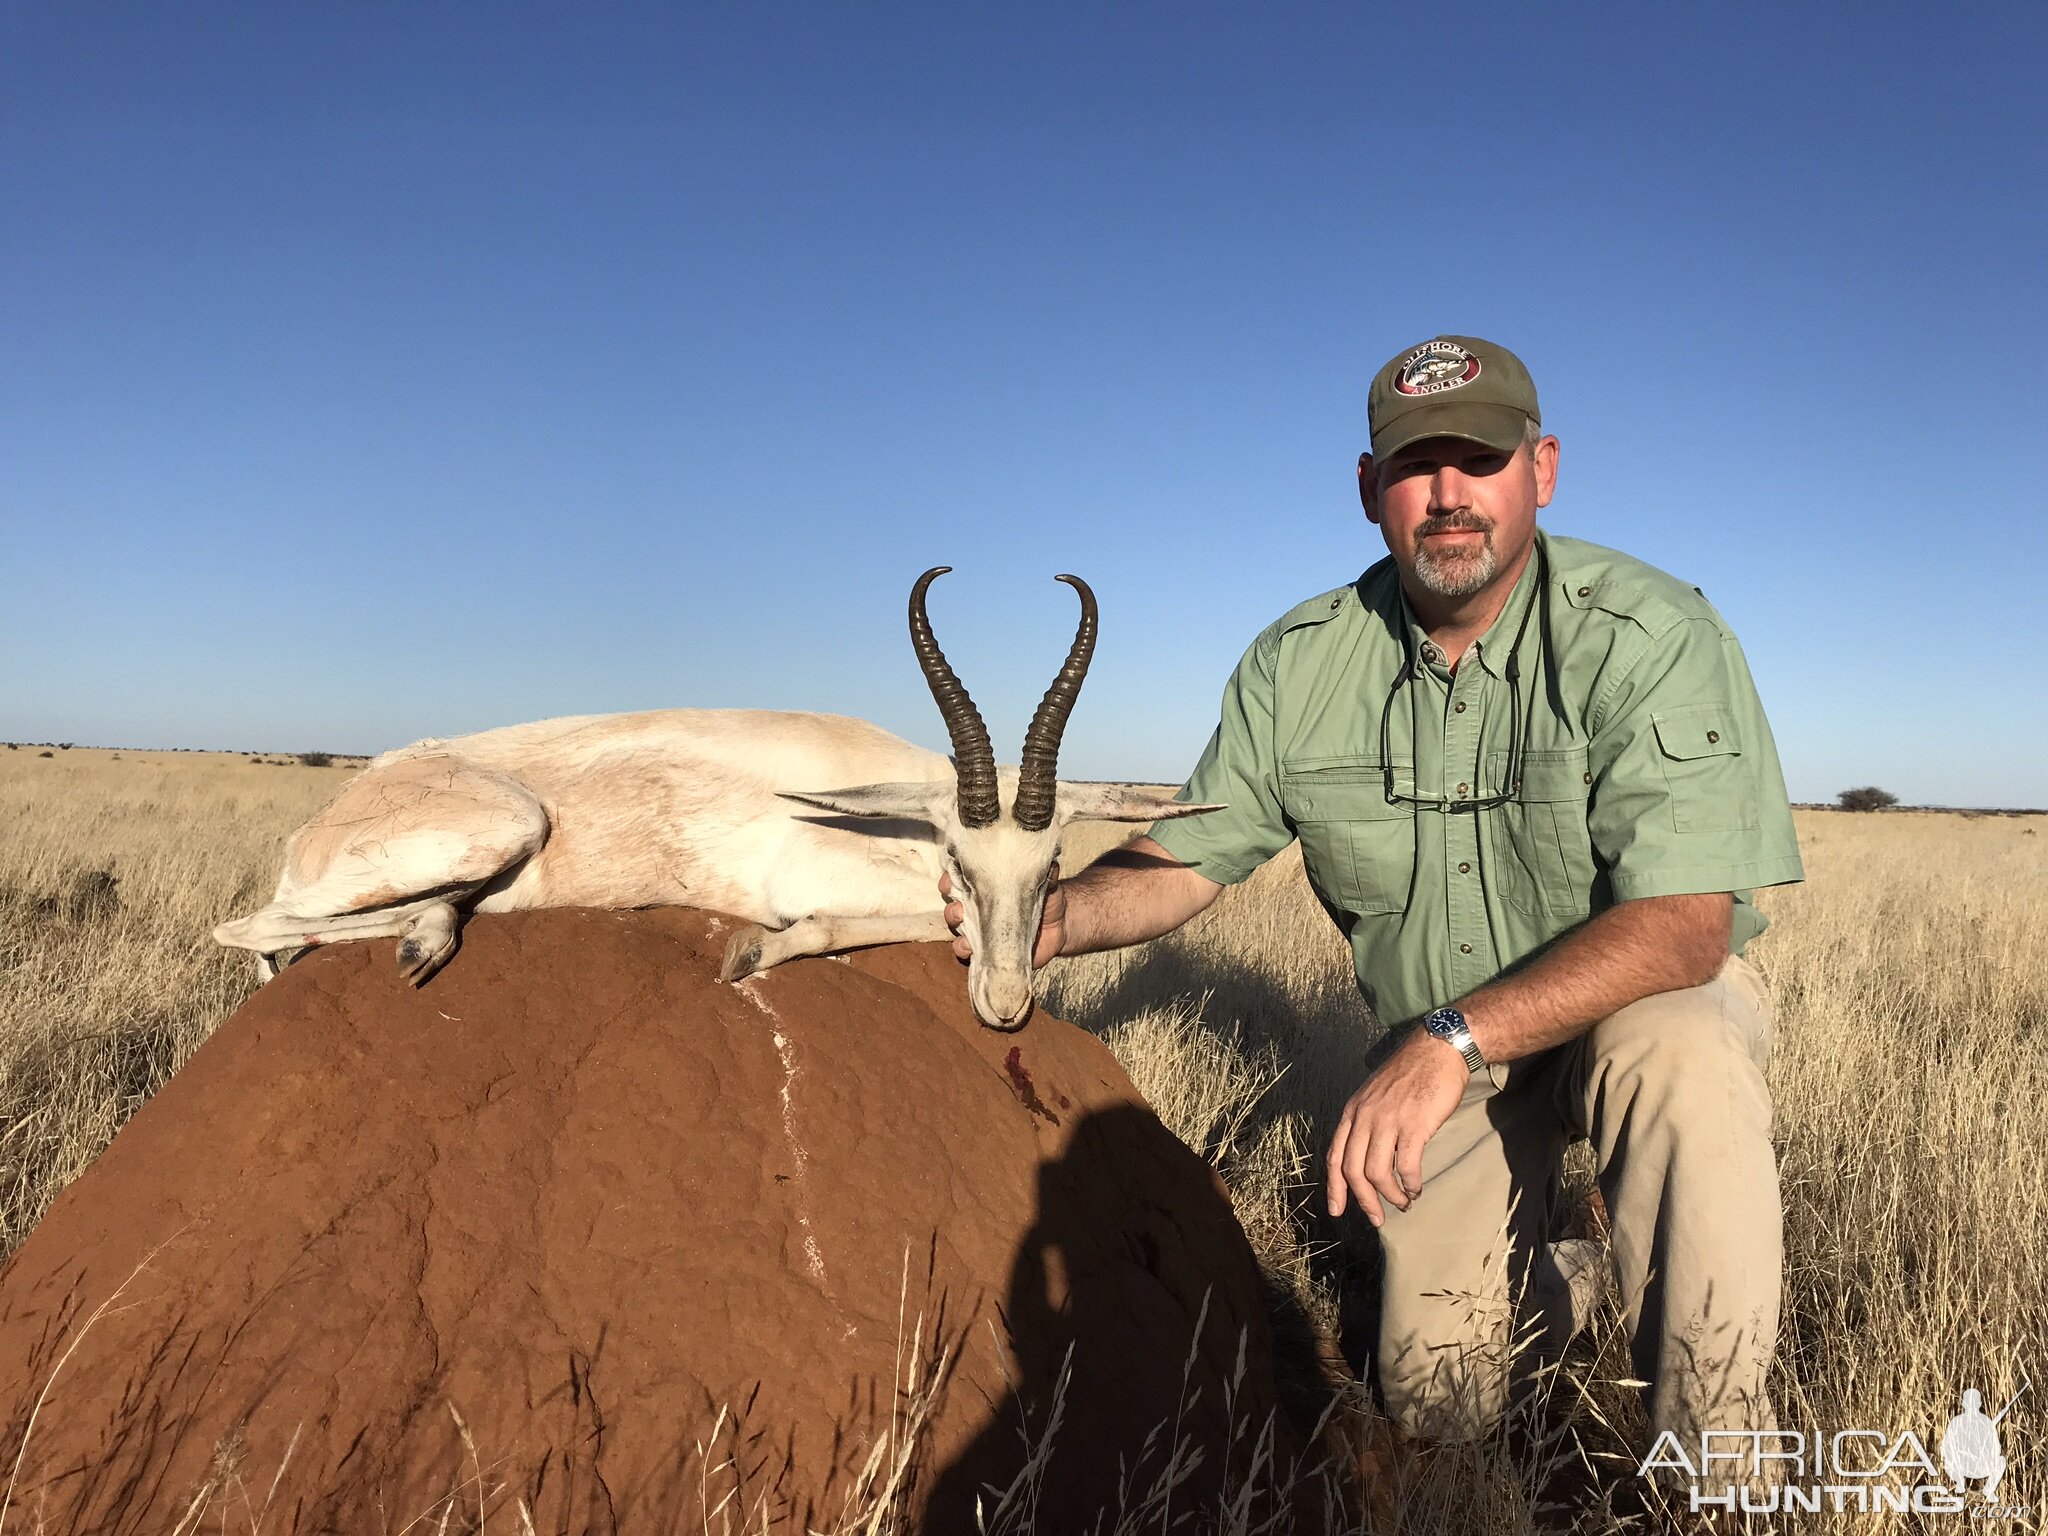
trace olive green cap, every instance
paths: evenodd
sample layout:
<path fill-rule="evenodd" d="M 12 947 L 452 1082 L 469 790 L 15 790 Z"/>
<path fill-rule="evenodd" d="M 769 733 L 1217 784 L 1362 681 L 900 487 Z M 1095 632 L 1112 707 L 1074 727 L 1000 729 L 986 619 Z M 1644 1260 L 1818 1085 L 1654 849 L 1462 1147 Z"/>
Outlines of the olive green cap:
<path fill-rule="evenodd" d="M 1527 422 L 1541 422 L 1537 393 L 1527 368 L 1512 352 L 1496 344 L 1469 336 L 1439 336 L 1398 354 L 1378 371 L 1370 388 L 1368 407 L 1372 454 L 1380 461 L 1412 442 L 1435 435 L 1462 438 L 1510 452 L 1522 444 Z"/>

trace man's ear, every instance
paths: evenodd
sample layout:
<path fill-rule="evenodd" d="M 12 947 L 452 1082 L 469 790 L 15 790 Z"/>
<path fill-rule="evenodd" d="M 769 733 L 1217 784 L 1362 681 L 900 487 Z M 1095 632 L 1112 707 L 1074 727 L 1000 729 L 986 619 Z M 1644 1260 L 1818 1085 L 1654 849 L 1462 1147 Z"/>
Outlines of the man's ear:
<path fill-rule="evenodd" d="M 1560 453 L 1560 443 L 1555 435 L 1545 435 L 1535 446 L 1533 453 L 1534 469 L 1536 484 L 1536 505 L 1540 508 L 1548 506 L 1554 494 Z"/>
<path fill-rule="evenodd" d="M 1371 454 L 1367 452 L 1360 454 L 1358 462 L 1358 485 L 1361 504 L 1368 521 L 1376 525 L 1379 521 L 1378 492 L 1375 463 Z"/>

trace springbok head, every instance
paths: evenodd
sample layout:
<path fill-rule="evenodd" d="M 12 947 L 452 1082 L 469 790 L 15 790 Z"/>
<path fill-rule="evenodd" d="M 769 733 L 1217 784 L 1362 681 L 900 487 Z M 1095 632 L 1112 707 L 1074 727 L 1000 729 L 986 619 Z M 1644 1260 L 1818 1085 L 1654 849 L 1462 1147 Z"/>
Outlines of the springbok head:
<path fill-rule="evenodd" d="M 909 624 L 913 647 L 952 741 L 955 775 L 951 781 L 873 784 L 836 790 L 788 794 L 790 798 L 855 817 L 920 819 L 936 829 L 973 953 L 968 979 L 970 1002 L 984 1025 L 1007 1030 L 1022 1027 L 1033 1008 L 1032 952 L 1066 824 L 1079 820 L 1150 822 L 1224 809 L 1219 805 L 1189 804 L 1113 785 L 1062 783 L 1056 776 L 1057 751 L 1092 656 L 1099 615 L 1089 585 L 1074 575 L 1057 576 L 1078 592 L 1082 614 L 1069 654 L 1033 715 L 1018 768 L 997 768 L 985 722 L 936 642 L 925 608 L 929 584 L 952 568 L 936 566 L 917 579 L 909 599 Z"/>

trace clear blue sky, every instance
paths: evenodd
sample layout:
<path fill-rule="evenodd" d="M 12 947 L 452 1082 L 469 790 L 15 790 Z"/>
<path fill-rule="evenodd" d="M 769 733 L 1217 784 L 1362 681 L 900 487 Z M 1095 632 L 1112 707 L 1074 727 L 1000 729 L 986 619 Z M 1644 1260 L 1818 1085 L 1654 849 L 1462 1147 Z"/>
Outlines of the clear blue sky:
<path fill-rule="evenodd" d="M 1202 747 L 1229 667 L 1263 623 L 1384 553 L 1350 487 L 1371 370 L 1397 349 L 1443 329 L 1496 337 L 1529 361 L 1565 452 L 1550 528 L 1623 548 L 1702 586 L 1743 636 L 1798 799 L 1873 780 L 1916 802 L 2048 805 L 2048 501 L 2041 470 L 2048 418 L 2048 11 L 2038 4 L 1916 5 L 778 4 L 7 4 L 0 41 L 0 736 L 100 743 L 361 751 L 553 714 L 696 704 L 838 709 L 943 744 L 902 630 L 907 585 L 928 564 L 957 567 L 934 591 L 934 620 L 1009 758 L 1072 629 L 1071 569 L 1100 593 L 1103 640 L 1062 761 L 1073 776 L 1180 779 Z"/>

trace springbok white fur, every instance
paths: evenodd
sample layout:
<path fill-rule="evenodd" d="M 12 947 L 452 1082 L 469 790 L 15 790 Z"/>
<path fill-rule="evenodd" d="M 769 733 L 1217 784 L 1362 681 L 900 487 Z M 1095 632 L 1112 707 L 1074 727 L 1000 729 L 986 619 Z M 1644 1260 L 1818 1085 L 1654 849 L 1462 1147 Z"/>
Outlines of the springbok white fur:
<path fill-rule="evenodd" d="M 822 713 L 683 709 L 555 719 L 416 744 L 379 756 L 291 838 L 277 891 L 268 906 L 214 930 L 217 943 L 256 951 L 264 978 L 276 974 L 275 955 L 329 942 L 396 936 L 401 977 L 421 985 L 456 951 L 460 914 L 564 906 L 623 908 L 676 905 L 729 913 L 749 923 L 731 939 L 721 974 L 734 981 L 791 958 L 881 943 L 949 938 L 936 881 L 948 871 L 973 950 L 968 993 L 979 1018 L 995 1028 L 1018 1028 L 1032 1009 L 1031 952 L 1065 824 L 1073 820 L 1149 821 L 1213 810 L 1114 786 L 1057 783 L 1044 757 L 1041 784 L 1053 791 L 1045 827 L 1021 826 L 1017 791 L 1027 769 L 995 768 L 974 710 L 931 641 L 927 672 L 954 734 L 956 758 L 925 750 L 860 719 Z M 958 758 L 985 793 L 963 815 Z M 1085 671 L 1088 649 L 1077 636 L 1072 681 L 1065 708 Z M 913 593 L 913 636 L 917 631 L 930 572 Z M 1092 646 L 1093 598 L 1083 591 L 1085 639 Z M 1055 751 L 1064 710 L 1050 726 Z"/>

